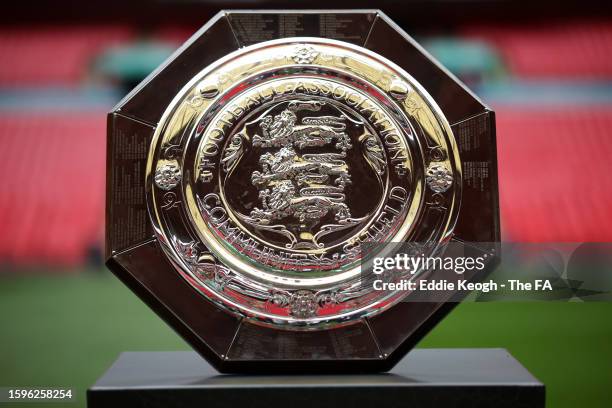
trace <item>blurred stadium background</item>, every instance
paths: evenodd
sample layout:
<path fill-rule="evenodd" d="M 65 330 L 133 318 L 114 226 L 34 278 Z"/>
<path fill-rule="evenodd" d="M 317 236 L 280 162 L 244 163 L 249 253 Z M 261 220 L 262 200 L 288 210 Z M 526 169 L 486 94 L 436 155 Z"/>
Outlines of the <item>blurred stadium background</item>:
<path fill-rule="evenodd" d="M 105 173 L 105 113 L 220 8 L 288 7 L 284 2 L 234 1 L 196 1 L 74 2 L 62 0 L 7 5 L 0 18 L 0 202 L 0 386 L 58 386 L 78 388 L 78 406 L 85 406 L 85 390 L 121 351 L 184 349 L 188 346 L 102 267 Z M 428 1 L 405 2 L 384 0 L 373 5 L 385 11 L 496 110 L 503 240 L 512 241 L 612 241 L 612 19 L 609 6 L 588 2 Z M 463 304 L 421 343 L 421 347 L 505 347 L 548 386 L 548 407 L 610 406 L 612 399 L 612 304 L 601 303 Z M 372 7 L 372 2 L 339 2 L 334 7 Z M 326 7 L 325 3 L 296 1 L 291 6 Z"/>

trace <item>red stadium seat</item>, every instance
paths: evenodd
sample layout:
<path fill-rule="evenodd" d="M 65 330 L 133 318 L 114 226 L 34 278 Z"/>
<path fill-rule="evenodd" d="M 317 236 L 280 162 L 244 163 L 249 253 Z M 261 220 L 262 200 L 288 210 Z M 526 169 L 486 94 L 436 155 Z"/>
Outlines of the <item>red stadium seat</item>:
<path fill-rule="evenodd" d="M 77 115 L 63 114 L 0 114 L 0 142 L 3 152 L 0 169 L 5 178 L 0 196 L 0 223 L 3 229 L 0 239 L 0 259 L 19 264 L 43 263 L 73 265 L 83 261 L 87 247 L 101 241 L 104 213 L 105 155 L 105 112 L 97 112 Z"/>
<path fill-rule="evenodd" d="M 511 241 L 550 242 L 612 241 L 612 178 L 609 173 L 612 168 L 612 108 L 568 108 L 555 111 L 539 111 L 502 108 L 498 112 L 498 149 L 502 227 L 505 239 Z"/>
<path fill-rule="evenodd" d="M 607 79 L 612 78 L 612 23 L 608 21 L 599 23 L 589 22 L 580 22 L 539 25 L 483 26 L 469 27 L 460 31 L 461 35 L 470 38 L 475 38 L 493 43 L 504 57 L 509 68 L 513 74 L 521 77 L 546 78 L 561 78 L 584 79 L 588 78 Z"/>
<path fill-rule="evenodd" d="M 54 84 L 77 84 L 86 75 L 89 64 L 94 56 L 104 48 L 114 44 L 126 42 L 133 36 L 132 29 L 128 27 L 118 26 L 95 26 L 32 28 L 6 28 L 0 29 L 0 54 L 4 62 L 0 66 L 0 87 L 26 85 L 30 86 Z"/>

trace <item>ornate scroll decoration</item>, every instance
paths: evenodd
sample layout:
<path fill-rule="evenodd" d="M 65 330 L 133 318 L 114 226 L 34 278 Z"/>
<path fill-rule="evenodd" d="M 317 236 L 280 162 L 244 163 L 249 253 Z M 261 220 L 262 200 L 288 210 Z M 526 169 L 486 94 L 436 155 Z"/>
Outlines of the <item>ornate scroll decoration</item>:
<path fill-rule="evenodd" d="M 374 169 L 378 176 L 382 176 L 384 174 L 386 167 L 386 163 L 384 155 L 382 146 L 378 143 L 375 137 L 371 133 L 364 132 L 364 134 L 358 138 L 361 143 L 364 157 L 369 164 Z"/>
<path fill-rule="evenodd" d="M 173 239 L 173 244 L 177 252 L 186 263 L 193 268 L 193 269 L 200 277 L 208 279 L 213 279 L 218 272 L 217 264 L 215 259 L 209 252 L 201 253 L 197 248 L 197 243 L 193 241 L 186 243 L 182 242 L 175 237 Z"/>
<path fill-rule="evenodd" d="M 222 291 L 230 290 L 248 296 L 254 297 L 271 303 L 278 307 L 286 308 L 289 314 L 297 318 L 307 318 L 315 316 L 320 308 L 328 304 L 337 304 L 351 298 L 350 291 L 342 292 L 335 290 L 328 290 L 316 292 L 308 290 L 281 290 L 277 289 L 271 290 L 251 280 L 247 279 L 218 263 L 212 254 L 206 251 L 199 251 L 197 241 L 183 242 L 176 238 L 172 238 L 172 244 L 181 258 L 197 275 L 198 279 L 209 282 Z"/>
<path fill-rule="evenodd" d="M 244 153 L 244 141 L 248 140 L 248 136 L 244 134 L 235 134 L 232 138 L 227 148 L 226 147 L 222 161 L 221 161 L 223 170 L 227 173 L 231 173 L 235 167 L 238 163 Z"/>

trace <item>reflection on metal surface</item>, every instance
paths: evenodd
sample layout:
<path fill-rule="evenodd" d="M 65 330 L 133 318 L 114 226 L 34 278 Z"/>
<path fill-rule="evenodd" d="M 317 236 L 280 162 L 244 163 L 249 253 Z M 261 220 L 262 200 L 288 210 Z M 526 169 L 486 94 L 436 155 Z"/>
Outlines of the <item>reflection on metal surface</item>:
<path fill-rule="evenodd" d="M 147 170 L 149 208 L 158 238 L 181 274 L 193 287 L 222 307 L 266 325 L 299 329 L 317 329 L 378 313 L 401 299 L 399 294 L 382 294 L 367 290 L 359 283 L 363 243 L 389 241 L 431 241 L 433 250 L 447 241 L 455 224 L 461 193 L 461 167 L 452 131 L 434 101 L 410 75 L 387 60 L 367 50 L 342 42 L 313 38 L 290 38 L 263 43 L 236 51 L 199 73 L 180 91 L 163 116 L 151 146 Z"/>

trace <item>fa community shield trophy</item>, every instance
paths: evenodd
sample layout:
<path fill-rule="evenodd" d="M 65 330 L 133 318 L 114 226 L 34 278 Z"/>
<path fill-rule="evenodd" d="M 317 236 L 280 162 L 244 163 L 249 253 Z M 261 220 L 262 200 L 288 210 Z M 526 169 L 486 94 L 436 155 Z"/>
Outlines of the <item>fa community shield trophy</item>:
<path fill-rule="evenodd" d="M 457 299 L 413 300 L 411 291 L 375 290 L 364 273 L 364 265 L 391 243 L 424 243 L 431 253 L 443 252 L 449 243 L 460 243 L 487 256 L 487 269 L 495 264 L 496 252 L 489 244 L 499 241 L 498 201 L 494 114 L 381 11 L 232 11 L 219 13 L 112 111 L 108 120 L 107 263 L 114 273 L 221 372 L 387 371 L 406 353 L 457 303 Z M 422 270 L 412 275 L 414 279 L 432 271 Z"/>

